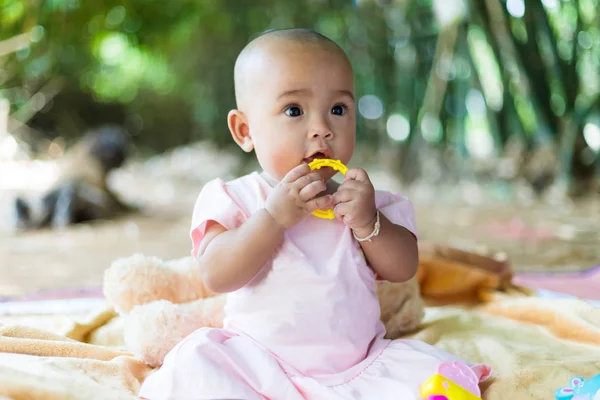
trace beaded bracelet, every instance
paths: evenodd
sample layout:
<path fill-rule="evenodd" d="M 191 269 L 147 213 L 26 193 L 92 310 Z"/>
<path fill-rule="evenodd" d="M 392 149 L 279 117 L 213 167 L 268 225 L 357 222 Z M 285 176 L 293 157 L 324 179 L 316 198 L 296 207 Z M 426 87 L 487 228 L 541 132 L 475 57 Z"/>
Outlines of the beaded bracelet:
<path fill-rule="evenodd" d="M 378 236 L 380 231 L 380 214 L 379 210 L 377 210 L 376 215 L 376 220 L 375 224 L 374 229 L 367 237 L 363 238 L 359 238 L 353 230 L 353 235 L 355 239 L 359 242 L 371 241 L 372 238 Z"/>

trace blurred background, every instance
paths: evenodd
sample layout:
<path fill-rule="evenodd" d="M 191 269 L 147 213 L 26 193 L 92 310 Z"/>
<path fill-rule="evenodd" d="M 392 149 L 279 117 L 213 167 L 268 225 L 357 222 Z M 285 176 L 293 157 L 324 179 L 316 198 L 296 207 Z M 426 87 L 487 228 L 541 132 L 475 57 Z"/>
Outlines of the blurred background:
<path fill-rule="evenodd" d="M 172 2 L 141 0 L 83 2 L 79 0 L 0 0 L 0 226 L 0 298 L 48 290 L 101 286 L 103 270 L 114 260 L 137 252 L 169 259 L 189 255 L 188 229 L 193 203 L 203 184 L 214 177 L 233 178 L 256 168 L 253 158 L 234 147 L 226 126 L 226 113 L 235 106 L 232 75 L 235 57 L 251 37 L 269 28 L 310 27 L 333 39 L 346 50 L 355 68 L 358 115 L 358 149 L 353 164 L 367 169 L 378 187 L 405 192 L 415 204 L 422 240 L 484 251 L 498 251 L 508 256 L 518 271 L 579 271 L 600 263 L 600 0 L 325 0 L 287 1 L 195 0 Z"/>

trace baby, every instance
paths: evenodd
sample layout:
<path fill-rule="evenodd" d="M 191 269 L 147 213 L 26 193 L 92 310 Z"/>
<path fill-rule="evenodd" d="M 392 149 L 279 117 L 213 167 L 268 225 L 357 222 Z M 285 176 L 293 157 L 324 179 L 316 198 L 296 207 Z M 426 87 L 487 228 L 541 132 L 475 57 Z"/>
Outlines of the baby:
<path fill-rule="evenodd" d="M 228 114 L 228 127 L 236 143 L 246 152 L 254 151 L 262 170 L 229 182 L 215 179 L 204 186 L 195 205 L 191 230 L 192 254 L 197 258 L 206 286 L 215 292 L 228 292 L 223 329 L 202 328 L 189 335 L 166 356 L 163 366 L 143 383 L 140 396 L 147 399 L 313 399 L 324 400 L 347 399 L 419 399 L 419 386 L 433 374 L 438 363 L 456 358 L 425 343 L 408 340 L 386 340 L 376 293 L 377 279 L 400 282 L 412 279 L 419 263 L 414 213 L 411 203 L 401 195 L 375 190 L 365 170 L 350 168 L 339 186 L 331 179 L 336 172 L 329 167 L 312 172 L 307 164 L 317 158 L 332 158 L 348 164 L 355 148 L 356 121 L 353 76 L 350 62 L 341 48 L 315 31 L 297 29 L 269 31 L 250 42 L 238 57 L 235 67 L 235 88 L 237 108 Z M 333 208 L 336 220 L 319 219 L 311 215 L 313 210 Z M 472 365 L 481 382 L 490 374 L 487 365 Z"/>

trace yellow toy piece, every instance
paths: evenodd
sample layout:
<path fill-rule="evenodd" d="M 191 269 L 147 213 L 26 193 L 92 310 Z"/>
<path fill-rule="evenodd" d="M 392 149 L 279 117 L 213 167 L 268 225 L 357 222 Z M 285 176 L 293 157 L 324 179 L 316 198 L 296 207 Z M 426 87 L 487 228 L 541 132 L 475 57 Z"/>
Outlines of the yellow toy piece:
<path fill-rule="evenodd" d="M 448 400 L 481 400 L 481 398 L 461 386 L 458 385 L 444 376 L 437 374 L 435 374 L 424 383 L 421 388 L 421 395 L 423 399 L 436 398 L 444 398 Z"/>
<path fill-rule="evenodd" d="M 315 170 L 320 169 L 324 167 L 330 167 L 335 170 L 341 172 L 344 176 L 349 169 L 339 160 L 325 159 L 316 159 L 308 164 L 311 170 Z M 334 219 L 335 217 L 333 210 L 317 210 L 312 213 L 315 217 L 326 219 Z"/>
<path fill-rule="evenodd" d="M 316 159 L 308 164 L 312 171 L 324 167 L 330 167 L 335 170 L 341 172 L 344 176 L 348 169 L 340 160 L 324 159 Z"/>

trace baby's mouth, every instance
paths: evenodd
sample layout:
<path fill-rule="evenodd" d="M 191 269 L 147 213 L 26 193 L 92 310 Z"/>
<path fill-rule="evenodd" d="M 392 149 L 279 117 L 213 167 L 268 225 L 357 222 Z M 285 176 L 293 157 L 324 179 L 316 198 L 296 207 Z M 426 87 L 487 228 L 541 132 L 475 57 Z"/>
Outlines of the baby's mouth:
<path fill-rule="evenodd" d="M 321 152 L 318 152 L 304 159 L 304 163 L 305 162 L 308 164 L 316 159 L 324 159 L 328 158 L 325 154 Z"/>

